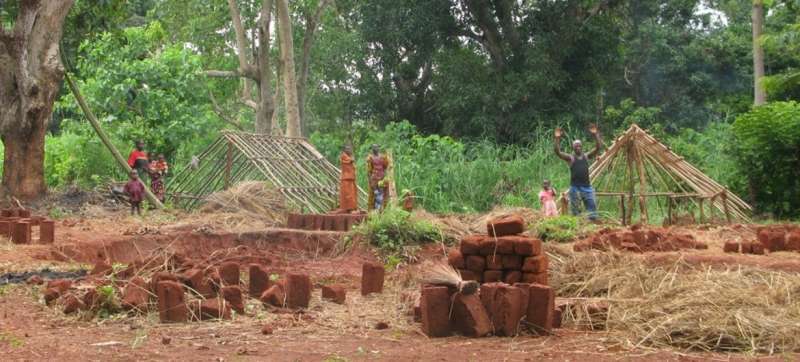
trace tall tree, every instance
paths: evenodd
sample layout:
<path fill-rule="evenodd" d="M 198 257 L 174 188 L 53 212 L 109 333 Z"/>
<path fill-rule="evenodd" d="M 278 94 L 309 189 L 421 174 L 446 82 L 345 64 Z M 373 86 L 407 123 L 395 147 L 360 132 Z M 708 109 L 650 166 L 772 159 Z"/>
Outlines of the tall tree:
<path fill-rule="evenodd" d="M 34 198 L 42 195 L 47 191 L 44 176 L 44 143 L 47 124 L 51 117 L 53 105 L 59 92 L 64 73 L 60 58 L 60 43 L 63 33 L 64 21 L 74 1 L 70 0 L 26 0 L 20 2 L 13 28 L 0 27 L 0 136 L 4 145 L 3 186 L 9 194 L 23 198 Z"/>
<path fill-rule="evenodd" d="M 287 117 L 286 137 L 302 137 L 301 130 L 298 102 L 297 82 L 295 76 L 294 48 L 291 19 L 289 15 L 288 0 L 277 0 L 277 18 L 279 37 L 281 43 L 280 47 L 283 71 L 284 93 L 285 108 Z"/>
<path fill-rule="evenodd" d="M 752 11 L 753 62 L 754 98 L 754 105 L 758 106 L 766 103 L 766 94 L 763 82 L 764 74 L 764 51 L 761 42 L 761 37 L 763 32 L 764 12 L 764 7 L 763 0 L 753 0 Z"/>

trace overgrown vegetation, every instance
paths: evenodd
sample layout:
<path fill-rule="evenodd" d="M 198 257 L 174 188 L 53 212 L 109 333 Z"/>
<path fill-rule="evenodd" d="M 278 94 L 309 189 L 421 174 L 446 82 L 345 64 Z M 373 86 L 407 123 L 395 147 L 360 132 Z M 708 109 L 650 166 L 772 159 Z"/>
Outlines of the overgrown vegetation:
<path fill-rule="evenodd" d="M 389 254 L 402 252 L 403 248 L 410 245 L 417 245 L 429 242 L 440 241 L 445 237 L 435 225 L 428 221 L 415 218 L 410 212 L 394 207 L 390 207 L 380 213 L 370 214 L 367 220 L 355 227 L 351 233 L 354 237 L 365 241 Z"/>
<path fill-rule="evenodd" d="M 539 219 L 534 226 L 534 230 L 539 238 L 544 241 L 552 241 L 561 243 L 574 241 L 575 239 L 583 236 L 595 228 L 594 226 L 586 221 L 584 217 L 577 217 L 569 215 L 561 215 L 556 217 L 544 218 Z"/>

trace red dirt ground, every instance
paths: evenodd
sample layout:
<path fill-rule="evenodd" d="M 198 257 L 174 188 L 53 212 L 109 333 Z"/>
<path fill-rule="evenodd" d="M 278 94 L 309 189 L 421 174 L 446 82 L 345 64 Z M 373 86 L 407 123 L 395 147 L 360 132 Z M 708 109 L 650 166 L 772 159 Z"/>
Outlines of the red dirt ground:
<path fill-rule="evenodd" d="M 84 315 L 66 317 L 59 308 L 46 307 L 41 301 L 39 286 L 22 285 L 0 288 L 0 351 L 3 360 L 210 360 L 330 361 L 365 360 L 416 361 L 421 360 L 504 360 L 535 361 L 542 360 L 607 361 L 623 359 L 653 361 L 736 360 L 745 358 L 741 355 L 707 354 L 686 354 L 672 350 L 628 349 L 608 343 L 606 333 L 559 329 L 550 337 L 485 338 L 477 339 L 454 337 L 431 339 L 424 336 L 401 308 L 404 285 L 413 284 L 414 268 L 388 273 L 386 290 L 381 296 L 362 297 L 358 291 L 362 263 L 376 258 L 371 251 L 356 248 L 343 255 L 329 256 L 336 247 L 338 234 L 325 232 L 305 232 L 301 240 L 291 231 L 283 229 L 242 233 L 210 233 L 201 226 L 172 227 L 169 222 L 147 224 L 140 219 L 125 217 L 121 216 L 109 219 L 64 220 L 57 224 L 55 246 L 17 246 L 0 239 L 0 272 L 31 270 L 47 266 L 70 269 L 78 263 L 92 264 L 98 256 L 126 263 L 161 247 L 168 247 L 195 256 L 207 255 L 215 250 L 245 245 L 272 253 L 276 257 L 273 272 L 297 271 L 310 274 L 315 284 L 341 283 L 348 288 L 346 306 L 340 306 L 320 301 L 320 289 L 315 286 L 311 308 L 302 314 L 281 314 L 269 312 L 251 300 L 247 316 L 236 316 L 232 321 L 187 323 L 172 325 L 158 323 L 154 317 L 115 317 L 103 320 L 89 319 Z M 692 264 L 710 264 L 720 267 L 744 265 L 789 271 L 800 271 L 800 253 L 774 253 L 767 256 L 723 254 L 721 246 L 726 240 L 755 238 L 751 229 L 716 228 L 709 230 L 687 228 L 698 240 L 708 244 L 710 249 L 641 254 L 655 263 L 668 263 L 681 258 Z M 422 260 L 443 254 L 439 246 L 429 246 L 418 254 Z M 389 321 L 389 329 L 377 331 L 374 327 L 377 321 Z M 266 323 L 274 329 L 271 335 L 262 335 L 261 329 Z M 785 356 L 761 360 L 785 360 Z"/>

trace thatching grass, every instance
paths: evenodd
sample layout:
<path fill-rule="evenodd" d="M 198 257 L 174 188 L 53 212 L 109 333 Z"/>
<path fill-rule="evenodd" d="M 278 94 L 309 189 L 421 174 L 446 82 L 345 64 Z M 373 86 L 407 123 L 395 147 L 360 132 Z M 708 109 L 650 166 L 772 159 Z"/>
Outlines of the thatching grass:
<path fill-rule="evenodd" d="M 280 226 L 285 224 L 287 209 L 285 197 L 276 189 L 272 187 L 267 183 L 259 181 L 245 181 L 237 184 L 226 190 L 214 193 L 206 197 L 198 213 L 194 213 L 184 218 L 182 223 L 176 226 L 184 224 L 196 224 L 200 223 L 224 230 L 238 231 L 259 228 Z"/>
<path fill-rule="evenodd" d="M 580 253 L 569 256 L 555 255 L 551 279 L 559 297 L 575 298 L 576 307 L 565 312 L 565 324 L 595 328 L 604 326 L 610 333 L 610 338 L 630 347 L 675 347 L 690 351 L 717 351 L 763 353 L 791 352 L 800 348 L 800 275 L 757 269 L 734 268 L 722 270 L 690 266 L 680 260 L 671 265 L 663 266 L 648 265 L 642 257 L 618 253 Z M 591 305 L 603 304 L 608 306 L 607 313 L 597 313 Z"/>

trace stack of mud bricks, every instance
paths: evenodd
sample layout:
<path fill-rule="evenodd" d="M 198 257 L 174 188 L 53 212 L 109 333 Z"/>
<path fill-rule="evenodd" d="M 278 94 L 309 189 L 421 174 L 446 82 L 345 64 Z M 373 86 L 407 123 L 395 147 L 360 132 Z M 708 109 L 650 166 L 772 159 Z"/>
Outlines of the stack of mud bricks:
<path fill-rule="evenodd" d="M 366 214 L 289 214 L 287 218 L 287 228 L 293 229 L 310 230 L 337 231 L 347 232 L 354 226 L 360 223 L 366 218 Z"/>
<path fill-rule="evenodd" d="M 533 283 L 516 283 L 512 285 L 499 282 L 482 284 L 477 293 L 469 295 L 458 292 L 448 286 L 423 286 L 420 301 L 420 313 L 423 333 L 431 337 L 446 337 L 455 332 L 468 337 L 501 336 L 516 336 L 523 330 L 529 330 L 534 333 L 543 335 L 550 333 L 555 323 L 555 297 L 553 289 L 549 286 Z"/>
<path fill-rule="evenodd" d="M 547 257 L 542 251 L 542 242 L 536 238 L 520 235 L 524 230 L 524 220 L 519 216 L 513 215 L 492 220 L 487 223 L 487 235 L 472 235 L 464 237 L 461 241 L 460 248 L 451 250 L 448 256 L 448 262 L 459 271 L 464 280 L 474 280 L 481 283 L 502 282 L 512 284 L 520 282 L 548 285 L 548 277 L 547 273 L 548 263 Z"/>
<path fill-rule="evenodd" d="M 11 239 L 14 244 L 32 244 L 34 227 L 38 227 L 39 231 L 39 235 L 38 242 L 42 244 L 49 244 L 54 242 L 54 221 L 38 216 L 32 216 L 29 210 L 21 209 L 2 209 L 0 212 L 0 235 Z"/>
<path fill-rule="evenodd" d="M 758 254 L 763 254 L 765 249 L 770 252 L 783 251 L 789 251 L 800 252 L 800 226 L 788 224 L 782 225 L 773 225 L 758 227 L 756 230 L 757 240 L 750 242 L 740 242 L 742 243 L 729 242 L 725 243 L 724 248 L 725 252 L 736 252 Z"/>

